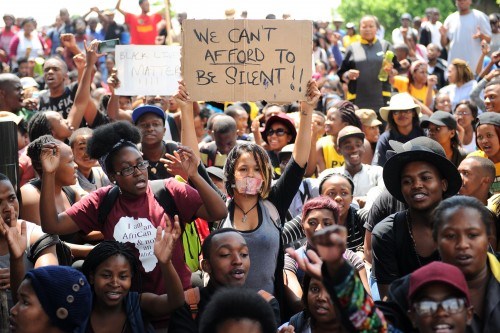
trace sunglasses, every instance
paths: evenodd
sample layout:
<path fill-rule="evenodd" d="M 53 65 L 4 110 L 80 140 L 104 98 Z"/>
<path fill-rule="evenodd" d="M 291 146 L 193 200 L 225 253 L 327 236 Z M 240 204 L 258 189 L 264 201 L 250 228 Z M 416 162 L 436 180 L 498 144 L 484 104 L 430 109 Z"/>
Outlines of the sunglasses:
<path fill-rule="evenodd" d="M 128 167 L 123 169 L 120 171 L 116 172 L 117 175 L 126 176 L 132 175 L 135 171 L 136 167 L 139 170 L 144 170 L 148 168 L 149 164 L 149 162 L 147 161 L 142 161 L 141 163 L 140 161 L 137 165 Z"/>
<path fill-rule="evenodd" d="M 465 309 L 465 299 L 453 297 L 454 298 L 449 298 L 439 302 L 433 301 L 428 300 L 414 303 L 413 307 L 417 314 L 421 316 L 433 316 L 437 312 L 439 307 L 440 307 L 449 314 L 455 314 L 461 312 Z"/>
<path fill-rule="evenodd" d="M 269 129 L 267 132 L 267 136 L 271 136 L 275 134 L 279 137 L 281 137 L 285 135 L 285 134 L 289 134 L 289 132 L 282 128 L 278 128 L 280 129 L 272 130 L 274 129 Z"/>

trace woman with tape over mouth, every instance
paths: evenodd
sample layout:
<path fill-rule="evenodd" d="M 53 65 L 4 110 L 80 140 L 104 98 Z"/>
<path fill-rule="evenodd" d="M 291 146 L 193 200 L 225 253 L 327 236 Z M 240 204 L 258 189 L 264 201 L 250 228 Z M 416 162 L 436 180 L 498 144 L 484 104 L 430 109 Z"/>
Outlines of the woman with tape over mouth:
<path fill-rule="evenodd" d="M 125 243 L 129 242 L 135 246 L 134 252 L 142 264 L 140 268 L 143 292 L 150 292 L 160 295 L 166 292 L 160 266 L 151 249 L 154 239 L 154 230 L 159 226 L 165 228 L 164 213 L 172 220 L 174 215 L 178 215 L 180 223 L 187 223 L 198 217 L 211 221 L 219 220 L 227 215 L 227 210 L 220 196 L 199 175 L 197 169 L 199 162 L 190 148 L 181 146 L 172 158 L 180 160 L 194 188 L 171 178 L 160 181 L 164 197 L 170 197 L 172 202 L 171 209 L 166 211 L 156 197 L 148 178 L 147 170 L 148 162 L 144 160 L 136 145 L 140 140 L 139 130 L 127 122 L 115 122 L 97 128 L 88 144 L 89 156 L 98 160 L 111 181 L 116 185 L 117 191 L 111 186 L 101 188 L 85 197 L 63 213 L 57 214 L 54 202 L 54 172 L 57 168 L 60 158 L 60 147 L 56 144 L 48 144 L 43 147 L 41 159 L 43 171 L 40 211 L 42 228 L 48 232 L 58 234 L 66 234 L 81 230 L 87 233 L 91 231 L 101 231 L 107 240 L 115 240 Z M 184 288 L 190 287 L 191 274 L 184 261 L 182 245 L 179 241 L 173 251 L 172 262 L 181 279 Z M 112 206 L 106 217 L 98 212 L 104 207 L 103 203 Z M 154 323 L 155 328 L 166 328 L 167 322 L 164 320 Z M 116 193 L 115 200 L 110 202 L 110 193 Z"/>
<path fill-rule="evenodd" d="M 292 157 L 278 181 L 271 186 L 273 172 L 271 162 L 265 150 L 257 144 L 247 143 L 237 146 L 229 153 L 224 170 L 226 179 L 225 186 L 231 199 L 228 203 L 229 216 L 219 226 L 233 228 L 241 232 L 248 245 L 252 268 L 249 273 L 245 286 L 257 291 L 262 289 L 276 296 L 277 300 L 282 300 L 283 290 L 283 271 L 284 259 L 282 253 L 280 237 L 288 208 L 299 187 L 303 177 L 309 154 L 310 147 L 312 114 L 320 95 L 316 82 L 312 80 L 307 85 L 306 100 L 302 102 L 300 114 L 300 124 L 296 139 Z"/>

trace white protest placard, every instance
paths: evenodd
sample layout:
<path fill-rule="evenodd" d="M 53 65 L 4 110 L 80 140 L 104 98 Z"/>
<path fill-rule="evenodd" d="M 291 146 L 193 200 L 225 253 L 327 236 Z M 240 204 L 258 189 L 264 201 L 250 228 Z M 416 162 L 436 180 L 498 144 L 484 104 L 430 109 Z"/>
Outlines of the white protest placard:
<path fill-rule="evenodd" d="M 132 96 L 139 95 L 172 95 L 178 90 L 178 81 L 181 77 L 180 46 L 150 45 L 145 46 L 141 45 L 116 45 L 115 58 L 118 77 L 120 81 L 120 87 L 114 92 L 118 95 Z"/>
<path fill-rule="evenodd" d="M 267 101 L 288 102 L 305 99 L 308 81 L 312 75 L 312 22 L 297 20 L 183 20 L 182 75 L 192 99 L 197 100 L 222 101 L 254 101 L 263 99 Z"/>

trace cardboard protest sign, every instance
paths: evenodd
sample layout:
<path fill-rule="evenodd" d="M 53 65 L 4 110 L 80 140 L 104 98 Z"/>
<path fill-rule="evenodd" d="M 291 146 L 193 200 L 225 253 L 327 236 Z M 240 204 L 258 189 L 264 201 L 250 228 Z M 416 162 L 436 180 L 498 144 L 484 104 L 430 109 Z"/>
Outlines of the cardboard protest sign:
<path fill-rule="evenodd" d="M 304 99 L 308 80 L 312 77 L 312 21 L 276 20 L 183 20 L 182 75 L 192 99 L 197 100 L 226 101 L 252 101 L 259 100 L 289 102 Z"/>
<path fill-rule="evenodd" d="M 180 55 L 180 46 L 148 45 L 149 46 L 137 45 L 116 45 L 115 59 L 118 77 L 120 81 L 120 87 L 115 91 L 117 95 L 124 95 L 128 96 L 141 95 L 173 95 L 177 90 L 181 72 Z"/>

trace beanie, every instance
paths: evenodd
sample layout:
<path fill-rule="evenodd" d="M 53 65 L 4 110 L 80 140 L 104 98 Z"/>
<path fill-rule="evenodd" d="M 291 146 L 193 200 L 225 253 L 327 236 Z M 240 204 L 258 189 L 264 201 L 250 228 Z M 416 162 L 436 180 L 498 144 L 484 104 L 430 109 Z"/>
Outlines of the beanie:
<path fill-rule="evenodd" d="M 42 307 L 49 317 L 53 325 L 66 332 L 71 332 L 80 326 L 86 323 L 91 313 L 92 307 L 92 291 L 88 282 L 82 273 L 70 267 L 64 266 L 45 266 L 30 271 L 26 274 L 25 279 L 29 279 Z"/>

